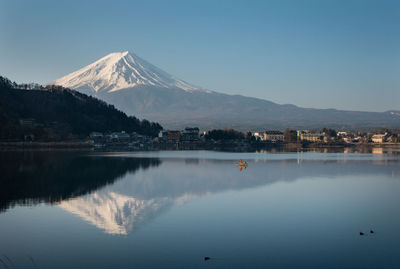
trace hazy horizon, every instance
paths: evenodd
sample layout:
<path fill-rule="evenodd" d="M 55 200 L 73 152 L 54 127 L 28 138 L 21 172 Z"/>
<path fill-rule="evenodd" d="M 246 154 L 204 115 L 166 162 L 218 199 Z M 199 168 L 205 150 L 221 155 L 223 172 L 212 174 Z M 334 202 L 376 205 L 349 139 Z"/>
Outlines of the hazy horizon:
<path fill-rule="evenodd" d="M 18 82 L 36 82 L 45 84 L 83 67 L 112 52 L 128 50 L 178 78 L 203 88 L 229 94 L 237 94 L 269 100 L 281 104 L 292 104 L 303 107 L 369 111 L 400 110 L 400 75 L 400 34 L 400 3 L 395 1 L 339 1 L 331 2 L 309 1 L 279 1 L 231 3 L 227 1 L 193 3 L 152 1 L 148 3 L 121 1 L 110 3 L 99 1 L 68 2 L 36 1 L 3 1 L 0 13 L 0 33 L 2 37 L 0 44 L 0 74 Z"/>

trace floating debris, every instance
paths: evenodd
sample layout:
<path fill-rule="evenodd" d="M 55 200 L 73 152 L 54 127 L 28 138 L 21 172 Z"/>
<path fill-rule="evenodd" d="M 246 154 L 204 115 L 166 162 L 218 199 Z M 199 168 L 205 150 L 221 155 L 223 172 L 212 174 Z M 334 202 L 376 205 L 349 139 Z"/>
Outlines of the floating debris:
<path fill-rule="evenodd" d="M 35 261 L 34 260 L 32 256 L 28 256 L 29 259 L 32 263 L 35 269 L 37 269 L 38 268 Z"/>
<path fill-rule="evenodd" d="M 8 256 L 4 254 L 3 256 L 5 257 L 7 261 L 11 264 L 14 269 L 15 267 L 15 266 L 13 262 Z"/>
<path fill-rule="evenodd" d="M 5 262 L 0 258 L 0 263 L 3 265 L 5 269 L 9 269 L 9 268 Z"/>

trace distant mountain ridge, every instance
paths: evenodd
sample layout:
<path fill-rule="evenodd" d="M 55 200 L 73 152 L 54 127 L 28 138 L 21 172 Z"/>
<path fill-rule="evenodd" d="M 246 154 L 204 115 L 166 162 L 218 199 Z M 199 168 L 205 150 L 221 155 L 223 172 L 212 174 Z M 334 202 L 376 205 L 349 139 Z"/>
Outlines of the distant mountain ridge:
<path fill-rule="evenodd" d="M 371 112 L 345 111 L 333 109 L 319 109 L 303 108 L 292 105 L 281 105 L 266 100 L 238 95 L 229 95 L 207 90 L 194 86 L 163 71 L 132 53 L 126 52 L 112 53 L 89 65 L 77 71 L 56 80 L 52 83 L 77 90 L 84 93 L 92 95 L 114 105 L 129 115 L 135 115 L 157 121 L 167 128 L 182 128 L 186 126 L 198 126 L 202 128 L 235 128 L 243 130 L 298 128 L 319 128 L 323 127 L 344 128 L 400 127 L 400 113 L 392 111 L 384 112 Z"/>

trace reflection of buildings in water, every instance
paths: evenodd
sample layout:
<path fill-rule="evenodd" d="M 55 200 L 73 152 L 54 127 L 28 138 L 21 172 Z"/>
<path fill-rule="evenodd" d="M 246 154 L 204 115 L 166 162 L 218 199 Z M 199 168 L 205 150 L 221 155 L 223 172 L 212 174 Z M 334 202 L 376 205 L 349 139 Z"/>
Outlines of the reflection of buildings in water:
<path fill-rule="evenodd" d="M 379 148 L 373 147 L 372 150 L 372 154 L 383 154 L 384 153 L 383 148 Z"/>
<path fill-rule="evenodd" d="M 386 159 L 385 155 L 377 155 L 372 159 L 368 156 L 351 156 L 333 155 L 333 159 L 308 159 L 307 153 L 299 152 L 295 155 L 283 156 L 287 159 L 273 159 L 280 156 L 276 154 L 269 159 L 261 159 L 249 160 L 250 168 L 241 176 L 237 176 L 237 169 L 234 165 L 232 160 L 217 160 L 213 159 L 199 160 L 200 165 L 186 166 L 183 159 L 168 159 L 163 161 L 164 165 L 143 174 L 139 173 L 128 173 L 120 181 L 114 181 L 112 185 L 85 195 L 61 201 L 59 206 L 63 209 L 78 216 L 89 223 L 109 234 L 115 234 L 126 235 L 175 205 L 181 205 L 198 197 L 229 190 L 239 190 L 272 184 L 279 182 L 291 182 L 303 178 L 338 177 L 349 176 L 389 174 L 392 178 L 399 174 L 400 168 L 397 160 Z"/>
<path fill-rule="evenodd" d="M 89 195 L 63 201 L 59 205 L 59 207 L 77 216 L 110 234 L 117 234 L 124 235 L 128 234 L 135 229 L 142 223 L 154 216 L 165 208 L 170 207 L 175 204 L 180 205 L 195 198 L 195 195 L 185 194 L 177 198 L 164 197 L 155 199 L 143 200 L 113 192 L 96 192 Z"/>
<path fill-rule="evenodd" d="M 363 156 L 324 155 L 325 160 L 318 155 L 314 156 L 298 150 L 296 154 L 268 154 L 242 155 L 250 162 L 250 169 L 239 177 L 232 156 L 223 159 L 195 158 L 189 160 L 180 158 L 164 158 L 161 165 L 161 159 L 149 158 L 119 158 L 115 157 L 103 158 L 99 157 L 93 158 L 69 156 L 63 155 L 58 159 L 51 155 L 45 155 L 46 158 L 37 158 L 32 169 L 32 161 L 17 162 L 21 155 L 0 155 L 0 165 L 5 172 L 2 180 L 7 184 L 0 189 L 0 212 L 16 205 L 29 205 L 43 203 L 56 204 L 110 234 L 128 234 L 139 226 L 172 206 L 209 194 L 229 190 L 238 190 L 270 184 L 280 181 L 292 181 L 302 178 L 326 176 L 331 177 L 349 175 L 390 173 L 391 177 L 399 175 L 398 159 L 400 151 L 393 149 L 396 154 L 386 158 L 386 154 L 372 156 L 372 160 Z M 22 172 L 18 170 L 22 164 Z M 146 169 L 151 167 L 156 169 Z"/>
<path fill-rule="evenodd" d="M 198 165 L 199 163 L 199 159 L 197 158 L 189 158 L 185 159 L 185 164 L 191 164 Z"/>

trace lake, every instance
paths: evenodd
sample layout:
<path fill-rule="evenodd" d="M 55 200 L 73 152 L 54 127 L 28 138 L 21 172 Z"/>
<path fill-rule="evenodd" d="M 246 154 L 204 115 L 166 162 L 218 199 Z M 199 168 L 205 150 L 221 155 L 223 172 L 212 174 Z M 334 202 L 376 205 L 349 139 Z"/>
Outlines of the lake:
<path fill-rule="evenodd" d="M 124 152 L 119 153 L 42 151 L 0 152 L 0 268 L 241 268 L 400 268 L 400 149 L 375 149 L 367 152 L 272 152 L 238 153 L 199 151 Z M 241 169 L 235 165 L 241 159 L 248 162 L 248 167 Z"/>

